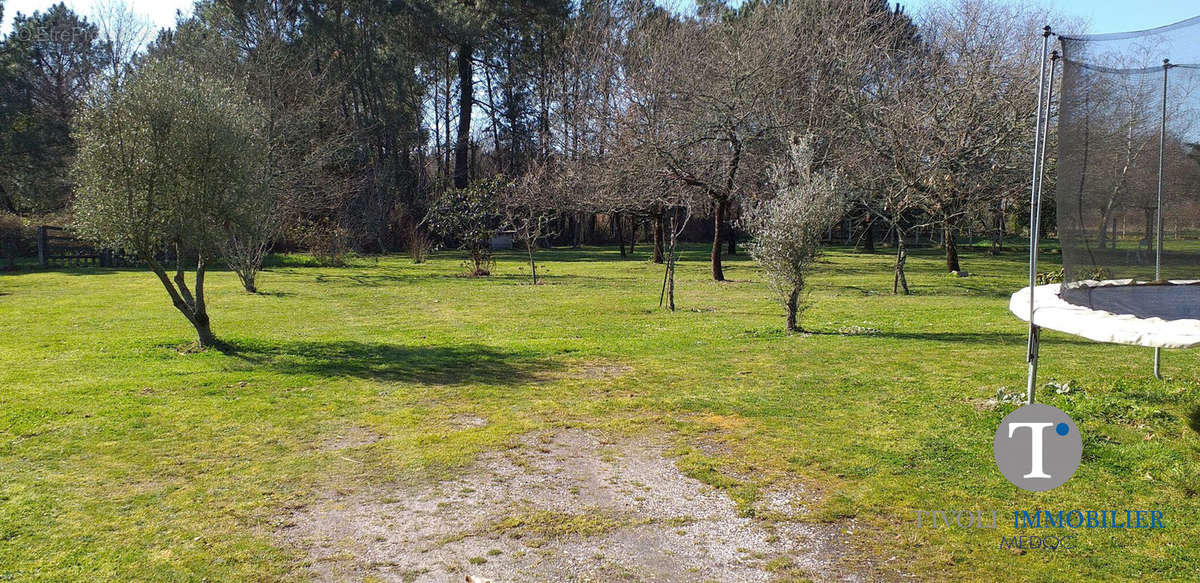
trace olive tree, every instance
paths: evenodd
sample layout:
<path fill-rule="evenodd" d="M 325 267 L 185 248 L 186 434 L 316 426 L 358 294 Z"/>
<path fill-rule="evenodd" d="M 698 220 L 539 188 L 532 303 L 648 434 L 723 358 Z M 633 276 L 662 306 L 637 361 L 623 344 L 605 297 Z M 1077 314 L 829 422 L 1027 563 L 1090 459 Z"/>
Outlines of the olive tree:
<path fill-rule="evenodd" d="M 747 218 L 748 228 L 753 237 L 750 247 L 750 254 L 763 268 L 770 286 L 787 308 L 787 331 L 803 331 L 797 318 L 803 307 L 800 301 L 808 273 L 820 254 L 822 237 L 828 228 L 843 215 L 847 198 L 837 174 L 820 172 L 814 169 L 811 138 L 793 138 L 786 158 L 772 167 L 770 178 L 775 191 L 772 198 L 752 206 Z"/>
<path fill-rule="evenodd" d="M 201 348 L 217 342 L 212 331 L 205 297 L 205 275 L 212 261 L 227 241 L 245 226 L 255 224 L 265 191 L 260 187 L 263 168 L 258 115 L 245 97 L 228 84 L 173 63 L 150 61 L 119 85 L 91 93 L 80 112 L 75 136 L 80 148 L 74 167 L 77 184 L 73 226 L 82 236 L 106 247 L 134 252 L 157 276 L 174 305 L 194 327 Z M 194 268 L 194 278 L 190 286 L 185 273 L 189 267 Z M 174 259 L 174 277 L 167 272 L 169 257 Z"/>
<path fill-rule="evenodd" d="M 347 162 L 355 155 L 353 148 L 354 132 L 341 114 L 348 89 L 335 67 L 318 66 L 319 52 L 296 41 L 298 15 L 279 3 L 260 2 L 241 4 L 215 3 L 198 10 L 195 17 L 177 25 L 172 35 L 159 38 L 149 52 L 157 58 L 175 61 L 213 76 L 227 78 L 236 87 L 243 89 L 258 115 L 265 162 L 261 185 L 271 196 L 254 198 L 261 207 L 253 214 L 256 218 L 224 243 L 223 256 L 226 264 L 237 274 L 246 292 L 257 293 L 257 277 L 274 243 L 284 237 L 303 242 L 321 263 L 340 265 L 354 237 L 343 220 L 321 220 L 343 215 L 355 206 L 348 198 L 366 179 Z M 361 210 L 372 218 L 387 214 Z M 393 174 L 380 169 L 377 174 Z"/>

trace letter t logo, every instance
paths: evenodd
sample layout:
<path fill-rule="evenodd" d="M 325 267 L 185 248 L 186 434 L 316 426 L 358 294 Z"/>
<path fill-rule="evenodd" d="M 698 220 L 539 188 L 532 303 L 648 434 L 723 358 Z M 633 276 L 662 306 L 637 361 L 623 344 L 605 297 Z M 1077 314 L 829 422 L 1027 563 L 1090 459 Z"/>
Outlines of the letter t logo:
<path fill-rule="evenodd" d="M 1044 478 L 1048 479 L 1052 477 L 1044 472 L 1043 465 L 1043 431 L 1055 424 L 1047 422 L 1034 423 L 1034 422 L 1009 423 L 1009 428 L 1008 437 L 1011 439 L 1016 429 L 1021 428 L 1029 428 L 1031 432 L 1031 469 L 1029 473 L 1024 475 L 1023 478 Z"/>

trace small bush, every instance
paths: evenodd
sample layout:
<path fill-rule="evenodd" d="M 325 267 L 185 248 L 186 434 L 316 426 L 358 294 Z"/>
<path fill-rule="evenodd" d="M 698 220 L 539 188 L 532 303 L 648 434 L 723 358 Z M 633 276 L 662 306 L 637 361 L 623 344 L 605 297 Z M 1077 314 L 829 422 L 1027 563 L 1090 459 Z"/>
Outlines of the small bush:
<path fill-rule="evenodd" d="M 409 228 L 407 236 L 407 245 L 409 254 L 415 264 L 420 264 L 425 262 L 433 247 L 433 242 L 427 234 L 416 225 Z"/>
<path fill-rule="evenodd" d="M 341 267 L 346 265 L 348 256 L 352 249 L 352 235 L 348 229 L 332 220 L 322 220 L 308 223 L 296 228 L 302 242 L 313 257 L 320 265 L 330 267 Z"/>
<path fill-rule="evenodd" d="M 490 242 L 501 222 L 502 218 L 499 206 L 499 192 L 512 186 L 499 177 L 490 179 L 479 181 L 464 189 L 451 189 L 443 193 L 430 208 L 424 222 L 435 233 L 445 239 L 457 242 L 460 249 L 467 251 L 471 276 L 488 276 L 493 265 Z"/>

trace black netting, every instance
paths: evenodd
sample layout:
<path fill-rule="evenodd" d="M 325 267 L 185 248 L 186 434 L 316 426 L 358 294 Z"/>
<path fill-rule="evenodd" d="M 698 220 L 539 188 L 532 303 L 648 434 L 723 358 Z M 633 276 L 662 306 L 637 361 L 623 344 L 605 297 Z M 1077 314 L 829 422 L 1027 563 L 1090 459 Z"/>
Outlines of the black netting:
<path fill-rule="evenodd" d="M 1061 242 L 1066 283 L 1062 297 L 1071 300 L 1070 290 L 1084 280 L 1132 279 L 1147 282 L 1155 279 L 1156 263 L 1161 256 L 1161 280 L 1200 280 L 1200 16 L 1171 26 L 1135 33 L 1060 38 L 1062 60 L 1058 123 L 1057 200 L 1058 236 Z M 1158 247 L 1160 159 L 1161 163 L 1162 237 L 1161 254 Z"/>

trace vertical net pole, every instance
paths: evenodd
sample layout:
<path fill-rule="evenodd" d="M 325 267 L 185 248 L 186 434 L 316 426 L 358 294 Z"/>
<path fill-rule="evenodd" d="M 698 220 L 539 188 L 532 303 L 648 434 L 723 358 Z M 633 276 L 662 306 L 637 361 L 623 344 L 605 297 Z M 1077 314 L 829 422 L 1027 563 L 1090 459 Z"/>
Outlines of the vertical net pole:
<path fill-rule="evenodd" d="M 1043 37 L 1037 94 L 1035 125 L 1035 135 L 1032 170 L 1030 221 L 1029 282 L 1030 303 L 1029 322 L 1027 342 L 1027 361 L 1028 365 L 1027 384 L 1027 403 L 1033 403 L 1036 384 L 1040 329 L 1034 322 L 1034 295 L 1036 284 L 1040 219 L 1042 164 L 1046 130 L 1043 129 L 1043 98 L 1046 93 L 1046 65 L 1051 27 L 1047 25 L 1043 29 Z M 1048 108 L 1049 99 L 1045 101 Z"/>
<path fill-rule="evenodd" d="M 1163 68 L 1162 102 L 1158 170 L 1156 221 L 1155 277 L 1156 282 L 1162 280 L 1161 268 L 1162 262 L 1162 250 L 1164 241 L 1163 230 L 1163 180 L 1165 149 L 1165 129 L 1167 114 L 1167 102 L 1168 72 L 1170 68 L 1170 59 L 1163 59 Z M 1154 348 L 1154 377 L 1161 380 L 1161 348 Z"/>

